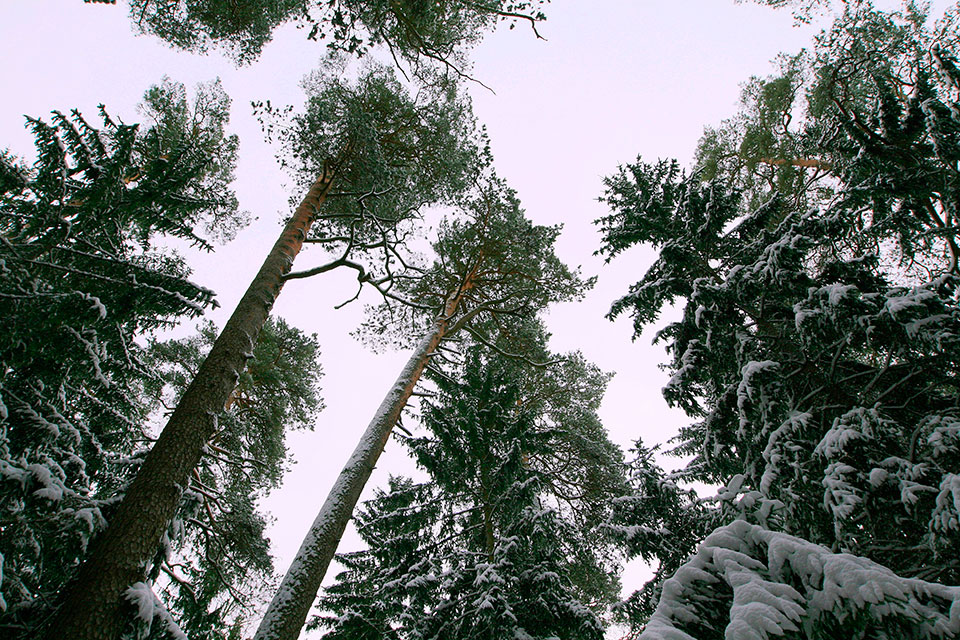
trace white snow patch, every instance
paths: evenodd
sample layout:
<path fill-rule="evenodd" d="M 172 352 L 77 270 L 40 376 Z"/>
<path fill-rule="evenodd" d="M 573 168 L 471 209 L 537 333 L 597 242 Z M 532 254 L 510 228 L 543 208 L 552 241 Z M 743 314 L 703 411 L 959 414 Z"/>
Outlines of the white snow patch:
<path fill-rule="evenodd" d="M 960 588 L 901 577 L 870 560 L 846 554 L 836 554 L 823 547 L 789 535 L 772 531 L 738 520 L 713 532 L 702 544 L 696 555 L 663 584 L 661 599 L 640 640 L 694 640 L 681 627 L 699 621 L 699 610 L 721 604 L 709 602 L 715 584 L 720 580 L 733 589 L 733 599 L 728 616 L 720 612 L 720 618 L 729 620 L 724 633 L 726 640 L 765 640 L 805 629 L 805 625 L 824 618 L 842 620 L 861 612 L 871 614 L 879 621 L 888 616 L 906 619 L 927 637 L 955 638 L 960 631 Z M 936 607 L 936 599 L 950 603 L 949 611 Z"/>
<path fill-rule="evenodd" d="M 189 640 L 185 633 L 178 626 L 168 611 L 155 595 L 150 585 L 143 582 L 137 582 L 130 586 L 124 593 L 124 597 L 137 608 L 137 616 L 149 629 L 156 619 L 168 634 L 175 640 Z"/>

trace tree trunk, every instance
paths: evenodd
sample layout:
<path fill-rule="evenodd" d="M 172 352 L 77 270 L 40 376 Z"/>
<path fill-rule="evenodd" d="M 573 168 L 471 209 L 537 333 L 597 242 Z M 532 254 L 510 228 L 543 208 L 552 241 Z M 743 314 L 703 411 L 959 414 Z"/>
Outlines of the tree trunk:
<path fill-rule="evenodd" d="M 104 533 L 96 539 L 91 552 L 74 579 L 64 591 L 58 611 L 44 631 L 46 640 L 65 638 L 73 640 L 117 640 L 123 627 L 124 592 L 133 583 L 144 580 L 146 565 L 156 552 L 162 536 L 175 514 L 183 490 L 216 428 L 217 418 L 237 383 L 239 374 L 252 354 L 259 333 L 283 285 L 283 276 L 288 272 L 333 181 L 334 171 L 325 169 L 303 199 L 246 291 L 145 460 Z"/>
<path fill-rule="evenodd" d="M 272 601 L 253 640 L 297 640 L 348 522 L 392 430 L 406 405 L 430 358 L 450 329 L 450 324 L 465 292 L 470 289 L 477 269 L 473 268 L 460 288 L 449 297 L 442 314 L 437 318 L 434 329 L 421 343 L 411 356 L 397 380 L 385 397 L 353 453 L 335 482 Z"/>

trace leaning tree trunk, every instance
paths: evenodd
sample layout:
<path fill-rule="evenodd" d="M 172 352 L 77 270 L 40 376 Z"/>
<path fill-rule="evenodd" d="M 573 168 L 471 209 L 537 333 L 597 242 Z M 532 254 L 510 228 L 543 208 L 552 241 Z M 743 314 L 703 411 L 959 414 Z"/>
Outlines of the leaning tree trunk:
<path fill-rule="evenodd" d="M 96 539 L 91 552 L 74 579 L 64 591 L 58 611 L 46 628 L 45 639 L 69 638 L 73 640 L 117 640 L 123 627 L 124 592 L 133 584 L 144 579 L 147 562 L 155 555 L 162 536 L 175 514 L 181 495 L 201 457 L 203 449 L 215 432 L 217 420 L 254 348 L 258 335 L 313 222 L 318 208 L 328 193 L 334 177 L 333 169 L 326 169 L 309 190 L 273 247 L 187 389 L 126 493 L 106 531 Z"/>
<path fill-rule="evenodd" d="M 476 271 L 475 267 L 455 294 L 449 298 L 431 333 L 427 335 L 411 356 L 394 385 L 388 392 L 348 461 L 335 482 L 268 608 L 253 640 L 297 640 L 348 522 L 363 490 L 390 435 L 429 361 L 441 342 L 450 332 L 452 319 L 466 291 L 471 288 Z"/>

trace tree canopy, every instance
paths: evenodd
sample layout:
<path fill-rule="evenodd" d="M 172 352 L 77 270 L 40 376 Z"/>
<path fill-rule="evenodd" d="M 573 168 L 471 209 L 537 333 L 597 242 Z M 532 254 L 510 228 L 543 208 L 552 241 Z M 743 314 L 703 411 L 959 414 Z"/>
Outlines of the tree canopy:
<path fill-rule="evenodd" d="M 745 88 L 743 113 L 703 137 L 695 166 L 685 174 L 675 162 L 633 163 L 606 181 L 605 200 L 614 212 L 600 222 L 606 236 L 602 251 L 612 257 L 635 243 L 650 243 L 660 250 L 656 262 L 626 296 L 614 303 L 611 314 L 631 313 L 638 332 L 669 302 L 683 301 L 683 318 L 658 332 L 673 357 L 665 397 L 697 421 L 682 429 L 675 451 L 693 457 L 677 478 L 723 486 L 712 511 L 692 515 L 714 525 L 741 519 L 842 552 L 870 558 L 906 578 L 957 584 L 958 531 L 956 524 L 958 308 L 955 222 L 960 194 L 956 168 L 959 122 L 954 12 L 930 30 L 914 6 L 893 14 L 876 11 L 867 3 L 850 3 L 842 17 L 818 38 L 816 51 L 783 60 L 781 76 L 752 80 Z M 840 628 L 895 629 L 879 613 L 871 622 L 841 616 Z M 682 596 L 663 585 L 662 601 Z"/>
<path fill-rule="evenodd" d="M 415 64 L 425 61 L 438 62 L 455 68 L 463 64 L 463 49 L 475 43 L 483 33 L 501 22 L 528 22 L 533 25 L 545 18 L 540 7 L 550 0 L 492 0 L 440 2 L 436 3 L 410 0 L 271 0 L 262 3 L 250 0 L 130 0 L 130 15 L 135 27 L 143 32 L 157 36 L 174 46 L 202 53 L 213 47 L 223 47 L 241 64 L 255 59 L 280 25 L 291 22 L 306 30 L 308 39 L 324 41 L 331 50 L 360 54 L 377 45 L 385 46 L 395 59 Z"/>
<path fill-rule="evenodd" d="M 157 379 L 137 338 L 199 314 L 214 301 L 212 292 L 187 280 L 189 270 L 181 257 L 155 247 L 161 237 L 176 237 L 209 249 L 208 237 L 230 235 L 245 220 L 229 187 L 236 155 L 237 139 L 225 133 L 229 101 L 217 82 L 199 88 L 193 100 L 188 100 L 183 86 L 168 80 L 148 91 L 143 103 L 144 125 L 121 124 L 101 107 L 99 128 L 75 110 L 70 116 L 54 111 L 51 123 L 28 118 L 39 154 L 33 167 L 5 154 L 1 158 L 0 226 L 2 230 L 0 284 L 4 330 L 0 350 L 0 424 L 0 501 L 3 507 L 0 547 L 4 560 L 0 599 L 6 620 L 30 620 L 70 576 L 89 541 L 104 525 L 129 475 L 128 459 L 148 436 L 149 403 L 140 390 Z"/>

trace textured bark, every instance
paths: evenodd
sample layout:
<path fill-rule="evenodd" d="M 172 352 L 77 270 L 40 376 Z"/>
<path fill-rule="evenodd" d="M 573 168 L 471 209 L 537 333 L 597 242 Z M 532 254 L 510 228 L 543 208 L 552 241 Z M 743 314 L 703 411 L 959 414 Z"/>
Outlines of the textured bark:
<path fill-rule="evenodd" d="M 387 394 L 352 455 L 342 470 L 288 570 L 255 635 L 255 640 L 297 640 L 348 522 L 363 490 L 390 435 L 431 357 L 450 330 L 451 323 L 465 292 L 471 288 L 477 270 L 475 267 L 454 295 L 449 297 L 443 312 L 437 319 L 433 330 L 421 343 L 411 356 L 394 385 Z"/>
<path fill-rule="evenodd" d="M 283 277 L 290 269 L 314 220 L 318 206 L 325 199 L 334 178 L 332 170 L 328 170 L 314 183 L 286 226 L 250 285 L 149 453 L 104 533 L 97 538 L 89 556 L 62 596 L 59 610 L 44 632 L 47 640 L 117 640 L 123 627 L 124 592 L 132 584 L 145 579 L 145 567 L 157 551 L 162 536 L 175 514 L 182 492 L 206 445 L 215 432 L 218 414 L 224 407 L 247 361 L 251 357 L 259 333 L 283 285 Z"/>

